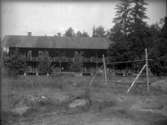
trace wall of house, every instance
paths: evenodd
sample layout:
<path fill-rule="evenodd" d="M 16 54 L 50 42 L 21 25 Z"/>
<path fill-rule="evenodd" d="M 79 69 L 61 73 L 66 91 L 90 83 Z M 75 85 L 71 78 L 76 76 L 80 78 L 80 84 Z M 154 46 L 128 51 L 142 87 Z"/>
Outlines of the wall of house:
<path fill-rule="evenodd" d="M 63 71 L 68 71 L 70 68 L 71 63 L 73 62 L 73 58 L 76 52 L 81 54 L 85 59 L 90 59 L 90 61 L 83 62 L 83 68 L 89 69 L 94 68 L 94 69 L 102 65 L 102 55 L 107 55 L 107 50 L 97 49 L 65 49 L 61 49 L 55 48 L 57 49 L 49 48 L 51 49 L 45 48 L 18 48 L 12 47 L 14 48 L 10 48 L 10 54 L 15 53 L 13 52 L 17 49 L 19 52 L 20 53 L 26 55 L 27 58 L 29 58 L 31 54 L 32 57 L 36 57 L 36 60 L 27 60 L 27 63 L 31 70 L 31 71 L 36 72 L 38 64 L 39 64 L 38 58 L 37 58 L 40 51 L 46 51 L 48 52 L 50 57 L 58 57 L 63 58 L 61 57 L 67 58 L 71 58 L 71 60 L 69 61 L 62 61 L 59 59 L 56 61 L 54 61 L 50 64 L 56 67 L 58 67 L 62 68 Z M 100 59 L 100 62 L 95 59 L 98 58 Z"/>

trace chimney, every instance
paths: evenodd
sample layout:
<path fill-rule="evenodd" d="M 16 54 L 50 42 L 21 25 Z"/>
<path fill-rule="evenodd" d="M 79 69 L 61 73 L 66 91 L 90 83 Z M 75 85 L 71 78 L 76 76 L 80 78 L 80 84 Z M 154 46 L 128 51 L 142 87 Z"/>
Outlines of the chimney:
<path fill-rule="evenodd" d="M 28 32 L 28 36 L 32 36 L 32 33 L 30 32 Z"/>

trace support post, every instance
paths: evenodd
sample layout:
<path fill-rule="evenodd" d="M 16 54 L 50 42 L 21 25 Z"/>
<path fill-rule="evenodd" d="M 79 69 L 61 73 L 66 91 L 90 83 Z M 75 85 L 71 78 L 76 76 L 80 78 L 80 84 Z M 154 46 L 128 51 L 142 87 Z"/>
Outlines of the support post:
<path fill-rule="evenodd" d="M 146 68 L 146 72 L 147 86 L 147 92 L 151 91 L 150 90 L 149 85 L 149 73 L 148 60 L 148 56 L 147 47 L 145 50 L 145 58 Z"/>
<path fill-rule="evenodd" d="M 103 64 L 104 68 L 105 80 L 105 84 L 107 84 L 107 72 L 106 67 L 105 56 L 103 54 Z"/>
<path fill-rule="evenodd" d="M 129 93 L 129 92 L 134 85 L 135 83 L 138 79 L 141 74 L 145 68 L 146 66 L 146 64 L 145 64 L 140 71 L 133 82 L 132 83 L 130 87 L 128 88 L 127 93 Z"/>
<path fill-rule="evenodd" d="M 95 74 L 89 83 L 89 86 L 93 86 L 92 85 L 97 73 L 95 73 Z"/>
<path fill-rule="evenodd" d="M 61 66 L 61 61 L 59 61 L 59 63 L 60 73 L 62 71 Z"/>
<path fill-rule="evenodd" d="M 97 68 L 98 70 L 97 65 L 97 51 L 96 53 L 96 58 L 95 56 L 96 60 L 95 58 L 96 62 L 96 71 L 97 73 Z"/>

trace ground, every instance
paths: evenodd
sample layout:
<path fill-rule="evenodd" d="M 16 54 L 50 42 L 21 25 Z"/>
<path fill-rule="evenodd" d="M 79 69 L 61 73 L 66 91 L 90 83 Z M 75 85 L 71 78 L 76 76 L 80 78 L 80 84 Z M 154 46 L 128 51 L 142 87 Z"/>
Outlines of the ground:
<path fill-rule="evenodd" d="M 55 76 L 20 76 L 16 78 L 2 77 L 2 123 L 5 125 L 73 125 L 167 125 L 167 90 L 163 88 L 167 85 L 167 78 L 165 77 L 157 78 L 159 77 L 151 77 L 150 93 L 146 91 L 146 82 L 145 77 L 140 78 L 128 94 L 126 92 L 135 77 L 133 76 L 124 77 L 120 76 L 111 76 L 107 84 L 105 84 L 103 75 L 97 75 L 91 86 L 89 84 L 92 78 L 91 76 L 81 76 L 78 74 L 66 73 L 68 74 L 58 74 Z M 90 102 L 82 107 L 69 108 L 69 104 L 78 99 L 78 98 L 87 100 Z M 159 85 L 163 80 L 163 87 Z M 161 81 L 160 83 L 157 81 Z"/>

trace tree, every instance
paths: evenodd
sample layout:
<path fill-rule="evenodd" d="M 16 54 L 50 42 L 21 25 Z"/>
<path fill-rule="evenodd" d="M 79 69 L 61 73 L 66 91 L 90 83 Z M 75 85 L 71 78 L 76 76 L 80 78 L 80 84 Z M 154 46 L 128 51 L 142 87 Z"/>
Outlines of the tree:
<path fill-rule="evenodd" d="M 157 36 L 156 34 L 156 38 L 154 35 L 154 43 L 150 53 L 150 57 L 155 61 L 151 62 L 151 69 L 153 73 L 159 76 L 160 75 L 167 75 L 167 34 L 166 36 L 167 32 L 167 17 L 164 25 L 161 30 L 156 31 L 159 32 Z"/>
<path fill-rule="evenodd" d="M 74 37 L 75 35 L 74 31 L 71 27 L 66 30 L 64 35 L 68 37 Z"/>
<path fill-rule="evenodd" d="M 122 33 L 120 29 L 121 29 L 121 25 L 119 24 L 120 23 L 116 24 L 112 27 L 114 28 L 111 28 L 108 34 L 109 34 L 109 38 L 111 41 L 115 41 L 115 42 L 119 41 L 123 41 L 122 42 L 126 40 L 126 36 Z"/>
<path fill-rule="evenodd" d="M 132 5 L 130 13 L 131 17 L 131 29 L 132 31 L 130 32 L 135 32 L 138 28 L 142 29 L 141 28 L 145 27 L 146 23 L 144 20 L 148 18 L 146 14 L 146 10 L 147 10 L 145 6 L 148 5 L 145 1 L 146 0 L 132 0 L 131 3 Z"/>
<path fill-rule="evenodd" d="M 120 26 L 120 32 L 121 32 L 125 35 L 127 35 L 133 31 L 134 31 L 147 23 L 143 22 L 145 21 L 143 20 L 149 18 L 146 15 L 146 7 L 144 6 L 148 4 L 143 0 L 120 0 L 119 4 L 116 7 L 116 14 L 113 22 L 117 25 L 119 24 Z"/>
<path fill-rule="evenodd" d="M 81 32 L 79 30 L 76 34 L 77 37 L 89 37 L 88 33 L 86 32 Z"/>
<path fill-rule="evenodd" d="M 82 34 L 79 30 L 76 34 L 77 37 L 82 37 Z"/>
<path fill-rule="evenodd" d="M 89 37 L 89 34 L 88 33 L 84 31 L 82 34 L 83 37 Z"/>
<path fill-rule="evenodd" d="M 155 74 L 159 76 L 162 75 L 167 75 L 167 39 L 162 37 L 157 38 L 154 42 L 154 45 L 152 49 L 151 50 L 150 58 L 154 60 L 151 63 L 151 71 Z"/>
<path fill-rule="evenodd" d="M 100 26 L 96 28 L 94 26 L 93 31 L 92 37 L 105 37 L 105 32 L 104 27 Z"/>
<path fill-rule="evenodd" d="M 116 5 L 116 11 L 117 9 L 115 17 L 113 21 L 116 25 L 117 27 L 119 24 L 119 30 L 120 30 L 119 32 L 123 33 L 125 35 L 129 33 L 130 32 L 130 28 L 129 28 L 131 20 L 130 11 L 131 13 L 131 7 L 130 9 L 131 5 L 131 0 L 120 0 L 120 3 Z"/>
<path fill-rule="evenodd" d="M 111 59 L 113 59 L 109 61 L 122 61 L 129 60 L 129 54 L 128 41 L 127 36 L 130 32 L 129 25 L 130 27 L 131 17 L 130 19 L 131 4 L 131 0 L 119 0 L 121 1 L 117 4 L 116 9 L 117 10 L 116 13 L 115 17 L 113 21 L 115 24 L 111 30 L 110 29 L 110 34 L 109 39 L 114 42 L 115 43 L 110 45 L 108 53 Z"/>
<path fill-rule="evenodd" d="M 61 33 L 59 31 L 57 34 L 58 37 L 61 37 Z"/>
<path fill-rule="evenodd" d="M 163 27 L 162 28 L 161 32 L 161 36 L 167 38 L 167 17 L 165 17 L 165 21 L 163 22 L 165 22 Z"/>
<path fill-rule="evenodd" d="M 22 74 L 26 71 L 27 67 L 26 61 L 26 57 L 21 54 L 20 54 L 18 49 L 16 49 L 12 55 L 7 55 L 3 57 L 5 67 L 6 67 L 10 76 L 16 76 L 20 74 Z"/>
<path fill-rule="evenodd" d="M 120 1 L 117 6 L 116 10 L 116 16 L 114 20 L 115 25 L 114 26 L 110 31 L 110 40 L 114 41 L 116 43 L 112 44 L 111 43 L 109 54 L 113 60 L 119 61 L 123 61 L 139 59 L 143 59 L 144 55 L 144 49 L 147 48 L 151 48 L 151 38 L 152 36 L 150 32 L 149 28 L 144 21 L 147 17 L 145 13 L 146 9 L 145 7 L 146 3 L 145 4 L 144 0 L 120 0 Z"/>

